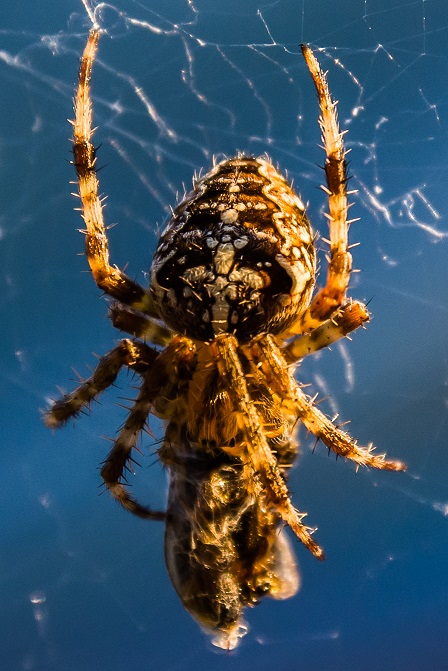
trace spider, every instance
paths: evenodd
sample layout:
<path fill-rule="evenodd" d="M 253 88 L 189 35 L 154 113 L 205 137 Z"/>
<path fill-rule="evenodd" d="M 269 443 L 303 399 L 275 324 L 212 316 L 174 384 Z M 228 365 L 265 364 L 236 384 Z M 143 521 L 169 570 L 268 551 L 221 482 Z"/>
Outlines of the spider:
<path fill-rule="evenodd" d="M 208 174 L 194 180 L 193 188 L 176 207 L 156 249 L 147 290 L 110 263 L 96 168 L 96 150 L 92 143 L 91 73 L 101 31 L 96 25 L 91 29 L 81 61 L 73 122 L 73 152 L 84 221 L 86 254 L 96 285 L 115 300 L 109 312 L 114 326 L 130 334 L 101 359 L 91 377 L 51 406 L 45 415 L 46 424 L 53 429 L 75 416 L 112 383 L 123 366 L 141 377 L 138 395 L 100 472 L 107 488 L 125 509 L 145 519 L 166 520 L 165 548 L 167 567 L 173 584 L 184 605 L 219 648 L 233 649 L 247 630 L 242 613 L 265 595 L 284 600 L 298 591 L 299 579 L 293 552 L 283 528 L 286 524 L 318 560 L 325 556 L 292 501 L 286 483 L 288 472 L 297 456 L 296 426 L 300 422 L 333 452 L 360 465 L 395 471 L 405 470 L 405 464 L 373 453 L 373 446 L 362 447 L 321 412 L 294 379 L 294 366 L 304 357 L 340 339 L 366 323 L 370 316 L 364 304 L 345 298 L 352 265 L 348 241 L 347 169 L 344 146 L 327 80 L 309 46 L 301 48 L 317 91 L 324 148 L 330 247 L 326 285 L 313 295 L 316 276 L 315 239 L 301 199 L 268 159 L 239 154 L 214 165 Z M 151 413 L 165 420 L 166 432 L 158 456 L 171 475 L 166 513 L 139 503 L 126 488 L 126 472 L 132 469 L 132 453 Z"/>

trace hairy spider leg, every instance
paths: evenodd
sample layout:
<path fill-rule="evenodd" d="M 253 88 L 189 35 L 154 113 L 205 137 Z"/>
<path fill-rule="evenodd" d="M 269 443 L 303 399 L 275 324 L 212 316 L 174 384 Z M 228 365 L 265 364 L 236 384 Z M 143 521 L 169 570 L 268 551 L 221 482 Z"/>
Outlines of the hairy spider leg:
<path fill-rule="evenodd" d="M 253 485 L 256 496 L 263 498 L 276 509 L 279 515 L 291 528 L 301 541 L 313 555 L 319 559 L 324 559 L 323 549 L 311 538 L 312 529 L 301 522 L 306 514 L 297 511 L 292 504 L 287 487 L 280 473 L 277 462 L 270 448 L 262 428 L 263 421 L 253 403 L 249 393 L 244 373 L 238 354 L 238 341 L 232 334 L 221 334 L 209 345 L 215 352 L 218 368 L 227 382 L 228 389 L 232 394 L 234 404 L 238 411 L 238 420 L 245 439 L 245 451 L 254 471 Z"/>
<path fill-rule="evenodd" d="M 154 320 L 144 313 L 117 302 L 113 302 L 109 310 L 109 316 L 114 327 L 120 330 L 130 334 L 137 338 L 148 340 L 154 345 L 165 346 L 173 339 L 174 334 L 169 328 L 162 324 L 156 323 Z"/>
<path fill-rule="evenodd" d="M 347 199 L 347 168 L 343 138 L 344 133 L 339 130 L 336 102 L 332 100 L 325 73 L 323 73 L 317 60 L 310 48 L 306 45 L 301 45 L 302 52 L 316 88 L 321 114 L 319 120 L 326 157 L 325 163 L 326 187 L 322 187 L 328 196 L 329 211 L 327 216 L 329 224 L 330 250 L 326 285 L 317 292 L 310 305 L 290 328 L 286 337 L 305 333 L 319 326 L 326 320 L 344 303 L 346 291 L 350 277 L 352 258 L 348 248 L 348 226 L 351 222 L 347 220 L 349 206 Z"/>
<path fill-rule="evenodd" d="M 352 460 L 357 464 L 383 470 L 398 471 L 406 471 L 406 465 L 398 460 L 387 460 L 384 454 L 372 454 L 375 448 L 372 443 L 366 447 L 359 446 L 348 434 L 335 426 L 331 420 L 315 407 L 298 386 L 280 350 L 271 335 L 267 335 L 258 341 L 260 349 L 260 361 L 266 361 L 271 371 L 268 382 L 279 389 L 285 411 L 295 412 L 307 429 L 337 455 Z"/>
<path fill-rule="evenodd" d="M 77 92 L 75 98 L 75 119 L 72 123 L 73 127 L 73 146 L 74 164 L 78 176 L 79 194 L 82 204 L 83 218 L 86 224 L 85 237 L 85 246 L 87 258 L 95 281 L 99 288 L 119 301 L 154 318 L 158 317 L 150 292 L 132 280 L 122 270 L 110 265 L 107 234 L 103 216 L 102 200 L 99 195 L 99 183 L 96 173 L 96 150 L 91 141 L 93 133 L 92 124 L 92 109 L 90 87 L 91 71 L 96 56 L 100 32 L 99 28 L 92 28 L 81 60 Z M 154 321 L 153 336 L 166 343 L 169 339 L 156 335 L 160 325 Z"/>
<path fill-rule="evenodd" d="M 333 314 L 331 318 L 325 321 L 318 327 L 309 333 L 294 339 L 290 342 L 280 346 L 283 355 L 288 365 L 295 363 L 306 356 L 329 346 L 338 340 L 344 337 L 369 321 L 370 317 L 365 305 L 357 301 L 351 301 L 343 306 Z"/>
<path fill-rule="evenodd" d="M 178 336 L 156 357 L 151 366 L 143 375 L 143 380 L 137 397 L 133 403 L 128 416 L 109 454 L 103 464 L 101 471 L 101 475 L 107 488 L 111 493 L 125 509 L 141 518 L 160 520 L 165 519 L 165 513 L 156 511 L 139 503 L 135 498 L 130 495 L 122 481 L 125 471 L 133 460 L 132 451 L 136 446 L 138 438 L 145 427 L 148 416 L 152 412 L 166 419 L 175 413 L 172 406 L 172 398 L 177 399 L 181 397 L 179 393 L 179 368 L 193 368 L 195 364 L 196 349 L 188 339 Z"/>
<path fill-rule="evenodd" d="M 132 450 L 136 447 L 137 441 L 146 424 L 148 417 L 151 412 L 154 400 L 159 392 L 164 380 L 165 368 L 159 357 L 143 377 L 143 381 L 136 398 L 113 446 L 101 468 L 101 475 L 107 488 L 113 497 L 128 511 L 144 519 L 162 520 L 166 518 L 164 512 L 156 511 L 139 503 L 128 491 L 123 483 L 122 479 L 126 480 L 124 474 L 126 470 L 131 470 L 130 464 L 134 461 L 132 457 Z"/>
<path fill-rule="evenodd" d="M 59 428 L 68 421 L 71 417 L 75 417 L 99 395 L 114 383 L 120 370 L 124 366 L 137 373 L 144 374 L 149 370 L 160 352 L 143 343 L 128 339 L 123 339 L 117 346 L 101 358 L 92 375 L 73 391 L 54 402 L 52 406 L 44 415 L 44 423 L 51 428 Z"/>

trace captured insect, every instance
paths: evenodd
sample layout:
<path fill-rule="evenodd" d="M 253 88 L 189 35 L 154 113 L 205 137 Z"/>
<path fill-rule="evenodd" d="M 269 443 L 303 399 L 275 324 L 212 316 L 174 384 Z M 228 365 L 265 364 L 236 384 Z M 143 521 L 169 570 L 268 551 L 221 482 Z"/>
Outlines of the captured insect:
<path fill-rule="evenodd" d="M 109 315 L 115 327 L 132 335 L 101 358 L 91 377 L 51 406 L 44 418 L 50 428 L 60 427 L 113 383 L 123 365 L 141 377 L 138 395 L 100 472 L 106 487 L 125 509 L 145 519 L 166 520 L 165 547 L 168 572 L 183 604 L 219 648 L 233 649 L 248 629 L 243 619 L 244 608 L 257 604 L 263 596 L 286 600 L 297 591 L 299 579 L 291 543 L 284 530 L 286 524 L 319 560 L 325 555 L 291 500 L 285 480 L 298 454 L 296 431 L 299 421 L 331 451 L 360 465 L 392 471 L 405 471 L 405 464 L 373 453 L 373 445 L 362 447 L 315 406 L 294 378 L 294 367 L 302 358 L 329 345 L 366 323 L 370 316 L 364 304 L 346 298 L 352 263 L 348 243 L 347 170 L 343 138 L 325 76 L 310 48 L 302 45 L 303 56 L 317 90 L 324 150 L 330 245 L 326 285 L 313 295 L 316 278 L 315 237 L 300 198 L 268 159 L 242 155 L 215 164 L 207 174 L 194 180 L 192 191 L 177 205 L 158 243 L 152 264 L 149 289 L 143 288 L 110 262 L 92 138 L 91 74 L 101 30 L 96 26 L 91 29 L 81 61 L 73 125 L 73 150 L 83 214 L 86 254 L 96 285 L 114 299 Z M 171 474 L 166 513 L 141 505 L 126 489 L 126 472 L 132 468 L 132 453 L 151 413 L 165 421 L 165 436 L 157 456 Z"/>

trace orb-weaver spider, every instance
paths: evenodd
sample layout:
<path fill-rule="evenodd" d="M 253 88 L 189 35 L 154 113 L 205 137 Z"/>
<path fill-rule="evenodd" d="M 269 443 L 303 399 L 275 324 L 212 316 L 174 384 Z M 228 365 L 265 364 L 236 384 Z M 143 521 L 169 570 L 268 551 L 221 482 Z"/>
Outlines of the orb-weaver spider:
<path fill-rule="evenodd" d="M 324 555 L 290 498 L 285 478 L 297 455 L 296 427 L 299 420 L 333 452 L 360 465 L 395 471 L 405 470 L 404 464 L 372 453 L 372 445 L 364 448 L 329 420 L 309 399 L 294 379 L 293 364 L 362 326 L 370 317 L 365 305 L 345 298 L 351 270 L 345 151 L 326 77 L 308 46 L 301 48 L 318 93 L 321 114 L 320 123 L 326 155 L 325 167 L 330 251 L 326 285 L 313 296 L 316 272 L 314 237 L 301 200 L 268 159 L 240 155 L 217 164 L 204 176 L 195 180 L 192 191 L 178 204 L 158 244 L 153 261 L 149 289 L 145 289 L 109 263 L 108 244 L 96 171 L 96 152 L 92 143 L 91 72 L 101 31 L 95 26 L 90 32 L 81 62 L 73 126 L 73 152 L 85 225 L 86 254 L 96 284 L 115 300 L 110 312 L 113 325 L 131 334 L 101 359 L 91 377 L 52 406 L 44 416 L 48 427 L 60 427 L 114 382 L 121 367 L 127 367 L 142 377 L 138 395 L 101 471 L 106 487 L 125 508 L 142 518 L 166 520 L 166 558 L 171 580 L 186 607 L 220 647 L 232 649 L 246 630 L 242 617 L 245 606 L 256 604 L 264 595 L 283 600 L 298 589 L 298 574 L 289 541 L 281 529 L 285 522 L 319 560 Z M 165 438 L 158 457 L 170 471 L 171 481 L 166 514 L 141 505 L 126 489 L 124 474 L 132 462 L 132 452 L 151 412 L 166 421 Z"/>

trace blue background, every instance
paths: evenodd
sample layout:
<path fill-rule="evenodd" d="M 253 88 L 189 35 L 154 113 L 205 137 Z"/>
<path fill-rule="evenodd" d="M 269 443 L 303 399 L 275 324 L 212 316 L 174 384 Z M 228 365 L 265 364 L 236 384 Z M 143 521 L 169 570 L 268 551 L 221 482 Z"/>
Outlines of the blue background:
<path fill-rule="evenodd" d="M 325 49 L 319 56 L 339 105 L 341 125 L 349 130 L 351 185 L 358 190 L 351 216 L 362 218 L 351 230 L 356 265 L 363 272 L 353 277 L 351 295 L 370 302 L 373 318 L 366 331 L 301 364 L 300 379 L 327 398 L 321 407 L 350 421 L 350 432 L 364 444 L 369 440 L 410 465 L 407 475 L 359 471 L 327 455 L 321 445 L 311 454 L 312 440 L 302 432 L 302 456 L 289 481 L 296 505 L 308 513 L 328 557 L 320 564 L 293 540 L 304 582 L 296 598 L 278 603 L 267 600 L 246 615 L 251 629 L 238 650 L 228 656 L 215 651 L 180 605 L 163 567 L 163 526 L 132 518 L 100 491 L 98 466 L 109 448 L 102 436 L 114 436 L 125 415 L 119 399 L 136 394 L 127 375 L 94 406 L 92 413 L 52 435 L 41 423 L 40 413 L 61 384 L 66 391 L 76 384 L 72 366 L 83 375 L 119 337 L 106 319 L 107 305 L 86 269 L 80 218 L 74 207 L 68 119 L 80 55 L 89 25 L 83 6 L 75 0 L 22 2 L 0 8 L 0 123 L 1 441 L 0 669 L 8 670 L 71 671 L 245 669 L 444 671 L 448 668 L 447 418 L 448 386 L 447 212 L 448 14 L 447 0 L 279 0 L 263 6 L 252 0 L 196 0 L 195 11 L 184 0 L 121 0 L 101 14 L 109 35 L 102 38 L 93 83 L 102 191 L 109 196 L 105 213 L 110 230 L 112 260 L 144 283 L 157 236 L 168 212 L 196 169 L 209 168 L 213 154 L 268 153 L 290 176 L 308 204 L 312 224 L 325 236 L 325 195 L 317 188 L 323 178 L 315 93 L 296 46 L 301 40 Z M 156 506 L 163 506 L 167 479 L 154 458 L 155 443 L 146 435 L 133 491 Z M 155 124 L 136 91 L 139 86 L 157 111 L 160 122 Z M 150 425 L 158 437 L 161 429 L 154 420 Z"/>

